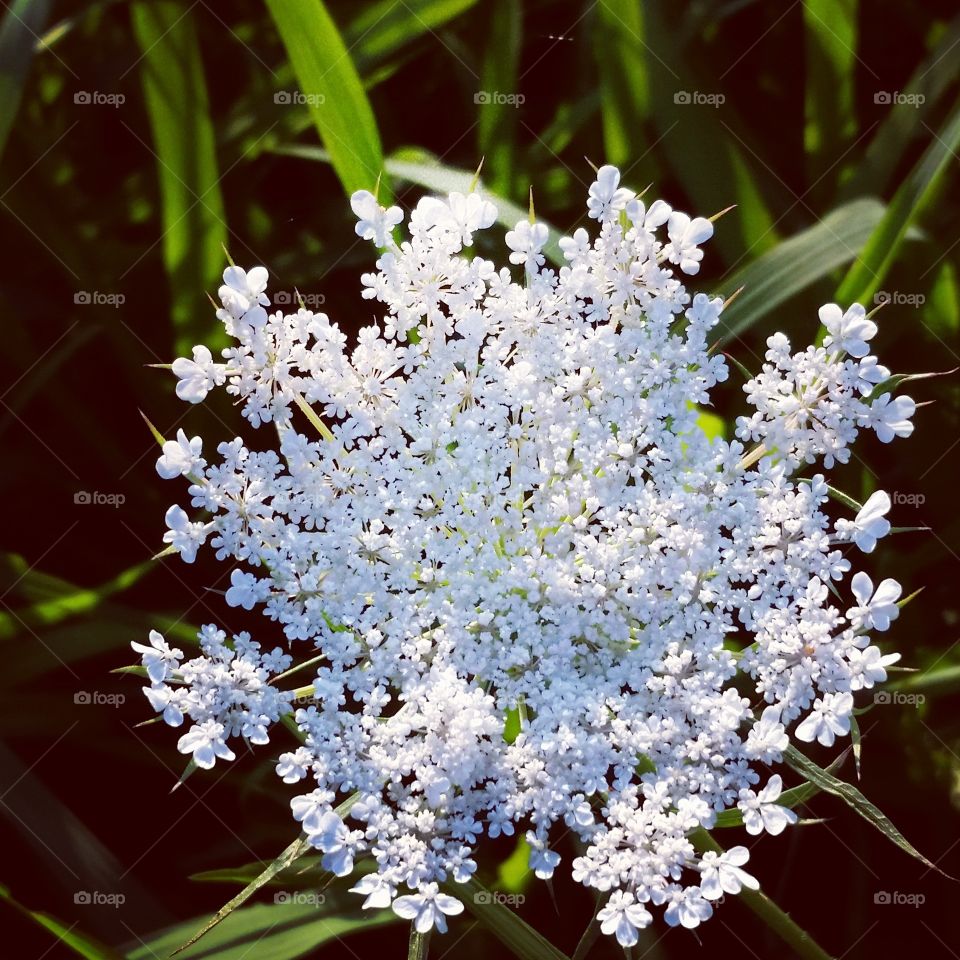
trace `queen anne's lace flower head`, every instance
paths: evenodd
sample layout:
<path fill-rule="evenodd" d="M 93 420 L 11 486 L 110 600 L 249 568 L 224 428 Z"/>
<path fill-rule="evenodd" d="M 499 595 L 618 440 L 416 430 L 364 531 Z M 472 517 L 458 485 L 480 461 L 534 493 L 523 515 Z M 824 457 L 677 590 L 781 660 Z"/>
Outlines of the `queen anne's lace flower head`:
<path fill-rule="evenodd" d="M 824 306 L 825 344 L 795 352 L 781 333 L 769 338 L 763 369 L 743 388 L 754 413 L 737 421 L 737 442 L 708 437 L 698 428 L 698 409 L 728 373 L 723 356 L 707 349 L 724 301 L 684 288 L 681 274 L 697 274 L 713 223 L 635 197 L 613 167 L 602 167 L 589 191 L 588 211 L 600 228 L 558 241 L 565 265 L 546 269 L 549 231 L 525 219 L 504 237 L 517 272 L 462 250 L 493 224 L 497 210 L 478 193 L 423 199 L 409 217 L 407 240 L 395 239 L 404 214 L 362 191 L 352 197 L 358 234 L 379 248 L 376 270 L 363 276 L 363 296 L 381 305 L 381 318 L 352 343 L 324 313 L 270 311 L 265 270 L 226 270 L 219 315 L 235 342 L 217 363 L 203 346 L 173 365 L 181 398 L 195 403 L 219 385 L 238 400 L 250 425 L 277 424 L 278 449 L 255 452 L 238 437 L 203 457 L 202 442 L 182 434 L 165 444 L 157 469 L 163 477 L 187 477 L 194 516 L 171 506 L 164 538 L 189 563 L 204 543 L 233 564 L 227 604 L 262 611 L 286 646 L 265 654 L 249 637 L 203 628 L 200 655 L 187 661 L 155 632 L 143 653 L 150 705 L 171 725 L 189 724 L 179 746 L 204 768 L 232 757 L 231 741 L 265 744 L 277 720 L 292 717 L 299 738 L 278 755 L 277 774 L 296 789 L 291 810 L 330 871 L 347 876 L 362 857 L 376 865 L 352 887 L 370 908 L 392 907 L 423 932 L 463 909 L 446 885 L 469 880 L 479 838 L 524 831 L 535 876 L 547 880 L 562 863 L 551 843 L 568 830 L 582 842 L 571 875 L 607 897 L 597 920 L 626 947 L 659 911 L 669 924 L 694 927 L 712 915 L 723 894 L 756 887 L 745 847 L 701 855 L 689 838 L 727 808 L 739 808 L 748 833 L 779 833 L 797 820 L 765 765 L 779 763 L 792 737 L 829 745 L 849 732 L 854 693 L 884 680 L 889 663 L 867 636 L 896 617 L 899 585 L 857 574 L 846 587 L 851 541 L 868 553 L 888 530 L 889 497 L 877 492 L 853 520 L 828 516 L 826 478 L 800 471 L 846 461 L 859 430 L 873 429 L 882 441 L 910 434 L 913 400 L 872 394 L 887 373 L 867 351 L 877 328 L 860 307 Z M 294 695 L 289 652 L 311 669 Z"/>

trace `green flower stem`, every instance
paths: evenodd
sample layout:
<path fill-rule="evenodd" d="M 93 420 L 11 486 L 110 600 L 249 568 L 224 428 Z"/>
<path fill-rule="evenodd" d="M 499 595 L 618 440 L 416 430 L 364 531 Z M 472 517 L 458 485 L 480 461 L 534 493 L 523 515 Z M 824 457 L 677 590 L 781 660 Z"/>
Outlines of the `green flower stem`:
<path fill-rule="evenodd" d="M 335 438 L 332 432 L 303 398 L 298 393 L 294 397 L 294 401 L 323 439 L 329 442 L 334 440 Z"/>
<path fill-rule="evenodd" d="M 411 924 L 408 952 L 408 960 L 427 960 L 429 947 L 430 931 L 423 935 L 417 932 L 414 924 Z"/>
<path fill-rule="evenodd" d="M 601 933 L 601 925 L 595 914 L 590 923 L 584 932 L 575 950 L 572 960 L 585 960 Z"/>

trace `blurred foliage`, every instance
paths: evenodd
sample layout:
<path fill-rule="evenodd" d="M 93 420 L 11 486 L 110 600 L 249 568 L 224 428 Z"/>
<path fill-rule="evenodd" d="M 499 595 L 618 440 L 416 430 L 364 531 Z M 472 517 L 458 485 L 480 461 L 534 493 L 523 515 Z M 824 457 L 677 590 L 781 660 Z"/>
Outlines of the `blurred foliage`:
<path fill-rule="evenodd" d="M 288 814 L 273 790 L 270 766 L 240 757 L 231 776 L 192 777 L 169 794 L 183 770 L 168 738 L 134 726 L 147 716 L 134 679 L 107 672 L 129 661 L 127 646 L 153 626 L 189 645 L 198 624 L 215 620 L 237 630 L 252 625 L 219 602 L 227 571 L 206 557 L 188 579 L 175 561 L 154 561 L 170 496 L 151 469 L 156 450 L 136 410 L 141 407 L 168 437 L 178 428 L 225 440 L 241 427 L 224 398 L 195 410 L 175 401 L 169 376 L 147 367 L 221 336 L 208 303 L 229 250 L 238 263 L 268 265 L 275 303 L 292 303 L 298 290 L 352 332 L 369 320 L 357 278 L 371 254 L 355 237 L 344 193 L 362 186 L 410 205 L 422 192 L 466 188 L 483 157 L 483 186 L 498 196 L 504 223 L 524 217 L 531 184 L 538 214 L 566 233 L 582 221 L 591 163 L 616 162 L 630 184 L 707 217 L 736 204 L 718 224 L 698 285 L 726 296 L 745 288 L 724 315 L 718 347 L 756 371 L 767 335 L 777 328 L 805 343 L 815 330 L 817 305 L 833 298 L 884 302 L 878 355 L 900 374 L 960 365 L 960 160 L 960 18 L 948 0 L 809 0 L 792 4 L 739 0 L 555 2 L 551 0 L 241 0 L 231 5 L 178 0 L 8 1 L 0 22 L 0 218 L 7 261 L 0 288 L 5 320 L 0 425 L 7 451 L 1 485 L 9 523 L 0 580 L 0 643 L 3 647 L 0 803 L 7 856 L 0 896 L 22 956 L 163 956 L 223 903 L 239 876 L 208 872 L 253 859 L 244 883 L 292 839 Z M 878 485 L 894 492 L 894 524 L 931 530 L 903 535 L 869 561 L 870 570 L 926 591 L 904 611 L 887 641 L 916 672 L 897 675 L 888 699 L 861 715 L 863 790 L 942 870 L 959 874 L 960 680 L 956 475 L 960 465 L 960 381 L 953 375 L 910 385 L 921 408 L 914 437 L 892 449 L 867 441 L 839 479 L 861 501 Z M 884 957 L 956 943 L 949 883 L 885 846 L 839 802 L 824 794 L 803 815 L 835 818 L 753 852 L 767 891 L 832 953 Z M 217 956 L 348 956 L 377 949 L 403 953 L 403 933 L 368 922 L 347 948 L 338 939 L 358 922 L 335 891 L 323 908 L 260 899 L 222 924 Z M 528 898 L 518 913 L 571 955 L 594 906 L 570 881 L 528 885 L 522 848 L 503 840 L 481 859 L 484 883 Z M 698 933 L 706 947 L 757 954 L 776 948 L 740 903 Z M 720 433 L 741 409 L 740 374 L 734 368 L 703 428 Z M 458 957 L 488 956 L 497 942 L 462 918 L 450 936 Z M 671 930 L 645 957 L 699 956 L 694 937 Z M 923 910 L 874 905 L 881 889 L 925 894 Z M 118 910 L 77 897 L 90 892 L 125 896 Z M 590 956 L 617 955 L 605 938 Z M 497 253 L 503 242 L 487 237 L 479 249 Z"/>

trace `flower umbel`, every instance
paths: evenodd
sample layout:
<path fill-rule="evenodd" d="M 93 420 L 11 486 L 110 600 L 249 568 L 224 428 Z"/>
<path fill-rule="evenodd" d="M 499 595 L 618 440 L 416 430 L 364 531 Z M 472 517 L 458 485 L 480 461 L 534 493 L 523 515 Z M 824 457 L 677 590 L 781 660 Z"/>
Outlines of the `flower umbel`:
<path fill-rule="evenodd" d="M 278 424 L 275 447 L 256 452 L 238 437 L 201 458 L 202 441 L 180 432 L 157 463 L 161 477 L 187 478 L 192 511 L 170 507 L 166 537 L 188 563 L 205 544 L 233 565 L 227 605 L 261 610 L 284 647 L 265 654 L 249 637 L 203 628 L 201 654 L 188 662 L 157 633 L 142 647 L 150 704 L 171 725 L 191 721 L 179 744 L 202 767 L 233 758 L 230 739 L 265 744 L 273 724 L 291 714 L 299 736 L 273 757 L 281 782 L 296 785 L 290 808 L 328 869 L 345 876 L 364 857 L 377 866 L 352 886 L 370 908 L 391 905 L 423 934 L 463 909 L 440 885 L 468 881 L 480 837 L 525 831 L 536 876 L 547 880 L 563 863 L 551 840 L 570 829 L 583 845 L 570 867 L 574 879 L 609 896 L 597 921 L 628 948 L 659 909 L 667 923 L 691 928 L 708 919 L 725 895 L 756 887 L 745 847 L 699 855 L 688 837 L 725 809 L 739 806 L 748 832 L 778 834 L 797 819 L 781 800 L 780 775 L 755 792 L 764 765 L 779 763 L 792 738 L 829 745 L 849 733 L 855 692 L 882 680 L 893 658 L 870 645 L 869 630 L 885 630 L 896 616 L 900 585 L 850 573 L 849 540 L 868 553 L 889 530 L 890 499 L 876 493 L 854 519 L 827 514 L 829 488 L 822 471 L 847 460 L 859 430 L 872 429 L 884 443 L 911 432 L 912 399 L 870 396 L 885 372 L 867 346 L 878 329 L 858 305 L 824 307 L 825 345 L 794 352 L 781 333 L 770 338 L 763 368 L 744 388 L 755 413 L 738 421 L 736 441 L 710 438 L 698 427 L 698 409 L 728 374 L 724 357 L 707 349 L 724 299 L 686 291 L 680 276 L 697 274 L 714 224 L 635 197 L 614 167 L 602 167 L 589 191 L 588 212 L 600 227 L 558 242 L 566 264 L 549 269 L 550 231 L 530 217 L 505 235 L 512 268 L 463 251 L 494 224 L 495 208 L 478 193 L 422 200 L 409 218 L 407 240 L 395 239 L 404 213 L 361 191 L 352 200 L 359 235 L 379 249 L 375 272 L 363 275 L 363 296 L 379 304 L 381 317 L 351 344 L 327 314 L 270 310 L 265 269 L 225 271 L 219 315 L 235 342 L 216 363 L 203 346 L 173 365 L 181 398 L 197 403 L 219 385 L 238 400 L 250 425 Z M 297 692 L 284 680 L 292 664 L 304 664 Z M 341 800 L 356 794 L 348 813 L 334 812 Z"/>

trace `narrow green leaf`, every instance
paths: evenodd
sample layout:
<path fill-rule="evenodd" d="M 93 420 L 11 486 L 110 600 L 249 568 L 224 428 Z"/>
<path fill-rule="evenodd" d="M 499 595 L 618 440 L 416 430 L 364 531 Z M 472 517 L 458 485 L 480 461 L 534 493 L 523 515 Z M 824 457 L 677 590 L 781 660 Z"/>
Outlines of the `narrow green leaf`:
<path fill-rule="evenodd" d="M 475 879 L 462 884 L 449 883 L 445 885 L 447 892 L 463 901 L 467 910 L 515 955 L 526 960 L 568 960 L 568 958 L 506 905 L 498 900 L 495 894 L 488 890 Z"/>
<path fill-rule="evenodd" d="M 440 29 L 474 6 L 478 0 L 390 0 L 378 0 L 364 6 L 343 30 L 343 38 L 347 48 L 354 52 L 358 71 L 364 75 L 385 60 L 411 44 L 415 39 Z"/>
<path fill-rule="evenodd" d="M 301 835 L 286 848 L 275 860 L 236 895 L 232 898 L 211 918 L 201 928 L 175 949 L 171 955 L 176 955 L 186 950 L 221 923 L 244 903 L 258 890 L 272 880 L 277 874 L 286 869 L 309 849 L 310 845 L 305 835 Z"/>
<path fill-rule="evenodd" d="M 960 368 L 955 368 L 945 371 L 916 374 L 895 374 L 879 383 L 868 396 L 867 401 L 871 401 L 885 394 L 894 392 L 906 383 L 943 376 L 951 375 L 957 372 Z"/>
<path fill-rule="evenodd" d="M 856 129 L 854 110 L 854 79 L 856 64 L 858 0 L 804 0 L 802 5 L 805 27 L 806 56 L 805 127 L 805 152 L 810 162 L 809 178 L 811 182 L 819 181 L 842 154 L 845 145 Z"/>
<path fill-rule="evenodd" d="M 318 886 L 318 878 L 312 871 L 319 871 L 322 858 L 318 855 L 302 855 L 288 868 L 275 874 L 262 885 L 267 886 L 297 885 L 314 887 Z M 188 879 L 201 883 L 217 883 L 246 886 L 261 876 L 263 869 L 262 862 L 253 862 L 238 867 L 214 869 L 190 875 Z"/>
<path fill-rule="evenodd" d="M 79 956 L 88 960 L 123 960 L 122 956 L 110 947 L 100 943 L 92 937 L 78 930 L 74 924 L 67 924 L 44 912 L 30 910 L 16 901 L 5 886 L 0 885 L 0 899 L 21 914 L 52 934 L 60 944 Z"/>
<path fill-rule="evenodd" d="M 842 491 L 833 487 L 828 485 L 827 488 L 828 494 L 832 499 L 836 500 L 853 511 L 858 512 L 862 509 L 863 505 L 859 502 Z"/>
<path fill-rule="evenodd" d="M 754 375 L 739 359 L 729 352 L 725 352 L 724 355 L 728 361 L 734 364 L 738 371 L 744 379 L 745 382 L 748 382 L 754 378 Z"/>
<path fill-rule="evenodd" d="M 43 31 L 49 15 L 50 0 L 14 0 L 6 5 L 6 11 L 0 26 L 0 156 L 3 151 L 19 107 L 26 78 L 33 58 L 35 37 Z"/>
<path fill-rule="evenodd" d="M 61 598 L 79 589 L 72 583 L 64 579 L 43 572 L 30 565 L 22 555 L 10 552 L 0 554 L 0 581 L 6 593 L 15 592 L 31 603 L 36 603 Z"/>
<path fill-rule="evenodd" d="M 960 37 L 960 16 L 957 16 L 938 37 L 928 56 L 918 65 L 912 78 L 900 91 L 874 90 L 874 98 L 894 100 L 893 93 L 900 95 L 890 104 L 876 103 L 873 109 L 888 111 L 878 131 L 871 141 L 864 157 L 842 188 L 841 195 L 843 199 L 859 194 L 880 194 L 884 192 L 897 167 L 916 138 L 928 135 L 927 122 L 942 96 L 956 81 L 956 55 Z"/>
<path fill-rule="evenodd" d="M 862 248 L 884 216 L 884 205 L 877 200 L 865 198 L 840 206 L 820 222 L 791 237 L 725 279 L 721 288 L 729 293 L 744 286 L 743 292 L 723 313 L 719 324 L 712 334 L 713 340 L 724 340 L 742 334 L 784 302 L 853 259 Z"/>
<path fill-rule="evenodd" d="M 937 270 L 924 313 L 924 321 L 938 338 L 955 338 L 960 332 L 960 285 L 956 268 L 952 262 L 945 260 Z"/>
<path fill-rule="evenodd" d="M 266 0 L 267 6 L 277 27 L 319 135 L 329 154 L 331 162 L 348 196 L 360 188 L 373 191 L 384 170 L 382 147 L 375 117 L 350 54 L 323 0 Z M 379 197 L 382 203 L 389 202 L 390 192 L 387 184 L 381 181 Z"/>
<path fill-rule="evenodd" d="M 401 921 L 391 910 L 356 912 L 335 911 L 336 902 L 314 904 L 291 899 L 286 902 L 253 905 L 237 911 L 209 936 L 204 945 L 185 954 L 183 960 L 290 960 L 316 954 L 324 944 L 343 939 L 354 933 Z M 175 948 L 198 922 L 196 918 L 163 931 L 133 946 L 127 954 L 127 960 L 155 960 L 180 953 Z"/>
<path fill-rule="evenodd" d="M 605 156 L 606 162 L 629 168 L 646 149 L 643 125 L 649 111 L 649 83 L 647 72 L 642 5 L 636 0 L 601 0 L 597 5 L 597 18 L 593 49 L 600 80 L 601 111 Z"/>
<path fill-rule="evenodd" d="M 837 301 L 844 306 L 854 302 L 866 304 L 880 288 L 889 269 L 897 257 L 908 230 L 918 218 L 926 202 L 935 192 L 948 168 L 956 163 L 956 152 L 960 145 L 960 100 L 950 114 L 914 168 L 896 192 L 882 219 L 877 225 L 844 279 L 837 293 Z"/>
<path fill-rule="evenodd" d="M 780 235 L 770 209 L 759 188 L 756 170 L 748 161 L 746 151 L 736 148 L 734 139 L 728 136 L 725 141 L 725 147 L 732 190 L 731 196 L 736 200 L 737 218 L 733 226 L 739 226 L 739 239 L 744 248 L 756 257 L 772 249 L 780 242 Z M 722 238 L 725 234 L 726 224 L 720 228 Z"/>
<path fill-rule="evenodd" d="M 854 786 L 833 776 L 829 771 L 820 767 L 791 745 L 785 752 L 785 760 L 796 772 L 825 791 L 839 797 L 858 814 L 904 851 L 931 869 L 947 876 L 940 868 L 914 848 L 887 817 Z"/>
<path fill-rule="evenodd" d="M 783 791 L 777 801 L 779 805 L 792 809 L 806 802 L 822 791 L 821 787 L 809 781 Z M 718 814 L 715 821 L 715 828 L 730 828 L 743 826 L 743 815 L 739 809 L 732 808 L 723 811 Z M 831 762 L 826 771 L 831 774 L 840 768 L 850 752 L 850 748 L 847 748 Z"/>
<path fill-rule="evenodd" d="M 558 104 L 554 118 L 546 129 L 539 133 L 537 139 L 529 148 L 529 169 L 541 169 L 570 146 L 573 140 L 586 124 L 592 121 L 601 108 L 601 100 L 597 91 L 591 90 L 572 102 L 563 101 Z"/>
<path fill-rule="evenodd" d="M 185 950 L 218 925 L 262 887 L 268 883 L 279 873 L 288 868 L 311 848 L 305 835 L 301 835 L 286 848 L 274 861 L 228 902 L 197 932 L 174 951 L 175 954 Z M 348 812 L 358 798 L 359 794 L 354 794 L 335 809 L 342 818 Z"/>
<path fill-rule="evenodd" d="M 766 196 L 788 207 L 792 198 L 787 198 L 783 187 L 756 158 L 759 152 L 744 140 L 745 125 L 737 120 L 734 106 L 708 71 L 697 72 L 698 60 L 683 48 L 669 4 L 643 3 L 644 23 L 643 51 L 649 83 L 651 117 L 657 132 L 641 147 L 644 152 L 655 147 L 657 156 L 662 155 L 671 178 L 679 181 L 698 215 L 709 217 L 735 202 L 738 211 L 716 232 L 711 242 L 729 264 L 735 262 L 746 249 L 761 254 L 778 241 Z M 641 168 L 629 178 L 652 179 Z"/>
<path fill-rule="evenodd" d="M 934 670 L 923 670 L 897 681 L 889 686 L 898 691 L 919 692 L 932 696 L 953 694 L 960 686 L 960 664 L 946 664 Z"/>
<path fill-rule="evenodd" d="M 522 0 L 494 0 L 488 17 L 489 33 L 483 59 L 480 81 L 481 89 L 475 93 L 479 153 L 485 158 L 485 170 L 488 174 L 491 187 L 494 191 L 510 197 L 516 182 L 516 127 L 520 96 L 518 76 L 522 36 Z"/>
<path fill-rule="evenodd" d="M 920 587 L 907 596 L 898 601 L 897 602 L 897 607 L 901 609 L 907 605 L 923 592 L 924 588 Z M 894 532 L 894 527 L 890 533 Z"/>
<path fill-rule="evenodd" d="M 131 587 L 152 568 L 152 561 L 147 561 L 122 572 L 97 588 L 89 589 L 74 587 L 54 598 L 43 600 L 28 607 L 19 609 L 12 614 L 0 612 L 0 640 L 15 636 L 27 627 L 51 627 L 71 617 L 90 614 L 99 608 L 106 599 Z"/>
<path fill-rule="evenodd" d="M 743 888 L 735 898 L 743 903 L 761 919 L 768 928 L 772 930 L 804 960 L 833 960 L 796 922 L 762 891 Z M 708 850 L 722 855 L 723 849 L 705 830 L 699 830 L 691 838 L 696 848 L 701 851 Z"/>
<path fill-rule="evenodd" d="M 192 756 L 186 765 L 183 772 L 175 784 L 170 791 L 171 794 L 181 787 L 199 768 Z"/>
<path fill-rule="evenodd" d="M 191 9 L 179 0 L 137 1 L 131 4 L 132 30 L 142 53 L 140 71 L 157 164 L 162 206 L 162 245 L 171 298 L 176 353 L 186 354 L 195 343 L 205 342 L 212 348 L 226 345 L 226 335 L 209 310 L 206 291 L 215 286 L 222 268 L 222 247 L 228 237 L 206 83 Z"/>
<path fill-rule="evenodd" d="M 45 877 L 47 891 L 51 893 L 58 888 L 73 898 L 77 893 L 91 893 L 91 908 L 94 891 L 124 896 L 126 904 L 123 913 L 129 922 L 138 922 L 163 910 L 154 895 L 134 877 L 124 873 L 124 865 L 100 840 L 70 806 L 38 777 L 33 761 L 18 756 L 0 739 L 0 782 L 18 785 L 4 797 L 5 814 L 11 818 L 8 822 L 33 852 L 27 859 L 37 874 Z M 66 735 L 63 709 L 44 699 L 44 694 L 27 688 L 22 709 L 32 713 L 43 712 L 60 720 L 59 729 L 43 737 L 44 742 L 55 743 Z M 28 738 L 37 736 L 36 719 L 31 715 L 29 728 L 22 734 Z M 16 736 L 10 721 L 5 721 L 5 730 L 10 730 L 9 736 Z M 15 705 L 11 702 L 8 708 L 15 720 Z M 12 698 L 5 694 L 3 702 L 8 703 Z M 61 693 L 57 698 L 63 704 Z"/>
<path fill-rule="evenodd" d="M 140 411 L 142 419 L 144 420 L 151 434 L 161 448 L 162 448 L 167 441 L 150 420 L 146 416 L 142 411 Z"/>

